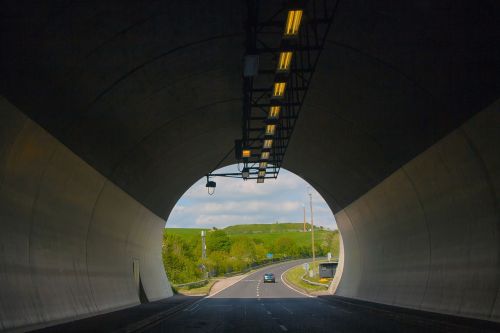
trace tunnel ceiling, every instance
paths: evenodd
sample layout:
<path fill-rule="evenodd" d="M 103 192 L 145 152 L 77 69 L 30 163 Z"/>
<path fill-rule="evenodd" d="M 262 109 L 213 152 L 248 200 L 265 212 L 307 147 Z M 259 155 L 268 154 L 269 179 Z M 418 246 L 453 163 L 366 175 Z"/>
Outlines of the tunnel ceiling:
<path fill-rule="evenodd" d="M 242 61 L 244 54 L 246 6 L 244 1 L 86 1 L 82 2 L 60 1 L 35 2 L 7 1 L 2 4 L 1 94 L 94 167 L 158 215 L 165 218 L 178 198 L 194 181 L 214 168 L 232 147 L 234 140 L 241 136 L 242 92 Z M 500 3 L 496 1 L 370 1 L 350 0 L 340 2 L 293 137 L 284 166 L 307 179 L 325 195 L 335 212 L 350 203 L 402 165 L 496 99 L 500 92 Z M 261 15 L 272 15 L 272 11 L 261 5 Z M 232 154 L 222 164 L 233 163 Z"/>

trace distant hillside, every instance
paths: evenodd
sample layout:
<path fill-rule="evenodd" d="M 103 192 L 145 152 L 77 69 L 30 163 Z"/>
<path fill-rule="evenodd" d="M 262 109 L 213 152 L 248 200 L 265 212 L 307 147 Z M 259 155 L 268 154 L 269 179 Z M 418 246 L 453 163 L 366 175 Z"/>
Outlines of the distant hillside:
<path fill-rule="evenodd" d="M 229 226 L 222 230 L 232 239 L 244 237 L 266 245 L 270 246 L 280 238 L 285 237 L 294 241 L 299 246 L 311 246 L 311 232 L 303 232 L 303 223 L 275 223 L 273 224 L 248 224 Z M 199 240 L 201 236 L 201 230 L 207 230 L 207 236 L 213 232 L 213 229 L 187 228 L 166 228 L 164 233 L 172 235 L 177 235 L 187 240 Z M 327 239 L 327 235 L 333 233 L 338 239 L 338 230 L 332 231 L 315 226 L 315 236 L 317 244 L 320 244 Z M 306 229 L 310 231 L 310 224 L 306 224 Z"/>
<path fill-rule="evenodd" d="M 271 233 L 296 232 L 303 232 L 303 223 L 275 223 L 273 224 L 246 224 L 229 226 L 223 229 L 228 235 L 241 234 L 248 234 Z M 306 230 L 310 230 L 310 224 L 306 224 Z M 320 228 L 315 227 L 315 231 Z"/>
<path fill-rule="evenodd" d="M 164 264 L 170 279 L 175 283 L 182 283 L 194 281 L 201 279 L 203 275 L 199 268 L 201 261 L 207 267 L 213 276 L 241 270 L 247 267 L 268 261 L 270 254 L 273 259 L 310 257 L 312 253 L 312 234 L 309 230 L 310 224 L 306 225 L 308 232 L 303 232 L 303 223 L 277 223 L 273 224 L 255 224 L 230 226 L 223 229 L 165 228 L 162 249 Z M 329 251 L 335 258 L 339 254 L 339 234 L 337 230 L 328 230 L 320 227 L 315 229 L 315 255 L 324 257 Z M 207 259 L 201 259 L 201 230 L 206 230 Z"/>

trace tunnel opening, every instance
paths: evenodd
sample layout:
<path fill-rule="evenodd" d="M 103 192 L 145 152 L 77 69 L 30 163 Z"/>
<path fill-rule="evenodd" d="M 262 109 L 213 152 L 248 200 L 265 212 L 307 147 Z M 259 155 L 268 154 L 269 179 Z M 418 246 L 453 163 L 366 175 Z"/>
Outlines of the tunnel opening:
<path fill-rule="evenodd" d="M 207 182 L 204 176 L 193 184 L 180 198 L 167 219 L 162 249 L 163 260 L 167 275 L 178 292 L 192 293 L 191 287 L 205 291 L 205 287 L 199 288 L 203 281 L 241 274 L 279 262 L 289 261 L 293 259 L 309 258 L 311 268 L 300 270 L 302 288 L 321 289 L 327 292 L 333 279 L 336 269 L 320 269 L 319 264 L 326 262 L 338 262 L 341 238 L 336 227 L 335 218 L 328 205 L 317 191 L 301 177 L 283 168 L 278 179 L 267 179 L 265 183 L 259 183 L 254 180 L 233 179 L 232 177 L 213 177 L 211 182 L 216 183 L 216 187 L 207 189 Z M 241 171 L 241 166 L 234 164 L 216 170 L 212 174 L 231 175 Z M 309 284 L 305 281 L 315 280 Z"/>

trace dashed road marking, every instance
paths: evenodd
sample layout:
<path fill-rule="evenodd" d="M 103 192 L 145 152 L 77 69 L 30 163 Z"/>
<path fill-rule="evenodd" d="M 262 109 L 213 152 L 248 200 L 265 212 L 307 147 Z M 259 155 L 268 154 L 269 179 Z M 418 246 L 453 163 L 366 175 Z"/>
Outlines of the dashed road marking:
<path fill-rule="evenodd" d="M 289 314 L 293 314 L 293 312 L 289 309 L 283 305 L 281 304 L 280 304 Z"/>
<path fill-rule="evenodd" d="M 273 314 L 269 311 L 267 311 L 265 312 L 269 315 Z"/>
<path fill-rule="evenodd" d="M 288 331 L 288 329 L 283 325 L 279 325 L 282 330 L 284 331 Z"/>

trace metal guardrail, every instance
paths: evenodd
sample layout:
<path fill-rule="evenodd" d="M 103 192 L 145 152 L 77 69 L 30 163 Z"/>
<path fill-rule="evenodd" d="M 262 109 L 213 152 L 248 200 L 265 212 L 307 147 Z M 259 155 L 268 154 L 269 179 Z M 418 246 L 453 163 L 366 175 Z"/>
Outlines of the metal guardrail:
<path fill-rule="evenodd" d="M 328 289 L 329 285 L 330 284 L 325 284 L 311 281 L 305 278 L 305 277 L 307 273 L 306 273 L 301 277 L 301 281 L 302 280 L 307 283 L 313 285 L 327 287 Z"/>
<path fill-rule="evenodd" d="M 285 262 L 295 260 L 302 259 L 300 258 L 286 258 L 284 259 L 275 259 L 271 261 L 258 265 L 252 266 L 240 271 L 232 272 L 223 274 L 225 277 L 229 277 L 250 272 L 250 271 L 281 262 Z M 173 288 L 186 287 L 201 287 L 209 283 L 210 279 L 205 279 L 203 280 L 180 284 L 172 284 Z M 307 273 L 300 278 L 305 282 L 313 285 L 317 285 L 324 286 L 328 287 L 330 285 L 318 283 L 308 280 L 304 278 Z M 319 260 L 325 259 L 326 258 L 320 257 Z"/>
<path fill-rule="evenodd" d="M 192 282 L 180 284 L 171 285 L 176 288 L 183 287 L 201 287 L 207 284 L 209 281 L 210 280 L 206 279 L 204 280 L 203 280 Z"/>

